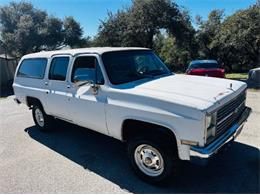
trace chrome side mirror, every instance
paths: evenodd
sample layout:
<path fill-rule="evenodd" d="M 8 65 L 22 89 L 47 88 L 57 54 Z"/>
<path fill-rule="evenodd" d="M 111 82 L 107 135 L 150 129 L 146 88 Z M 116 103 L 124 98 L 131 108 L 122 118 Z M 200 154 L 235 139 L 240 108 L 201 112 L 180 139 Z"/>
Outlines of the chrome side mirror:
<path fill-rule="evenodd" d="M 100 86 L 93 81 L 91 80 L 78 80 L 74 78 L 74 83 L 76 87 L 80 87 L 84 85 L 89 85 L 92 89 L 93 90 L 93 94 L 96 95 L 98 94 L 98 90 Z"/>
<path fill-rule="evenodd" d="M 74 80 L 74 84 L 78 87 L 85 85 L 91 85 L 93 82 L 89 80 L 82 80 L 78 81 Z"/>
<path fill-rule="evenodd" d="M 73 79 L 73 80 L 75 84 L 75 85 L 79 87 L 79 86 L 88 85 L 92 85 L 90 84 L 94 83 L 95 75 L 94 71 L 91 70 L 85 71 L 87 73 L 75 75 Z"/>

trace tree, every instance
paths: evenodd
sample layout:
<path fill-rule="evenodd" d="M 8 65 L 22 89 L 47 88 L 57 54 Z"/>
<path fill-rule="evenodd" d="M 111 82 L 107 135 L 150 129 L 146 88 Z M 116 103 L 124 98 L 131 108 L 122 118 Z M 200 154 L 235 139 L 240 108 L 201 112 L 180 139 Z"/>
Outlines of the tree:
<path fill-rule="evenodd" d="M 53 17 L 46 17 L 45 21 L 44 22 L 44 27 L 40 33 L 45 39 L 45 42 L 43 43 L 43 47 L 45 47 L 45 49 L 50 49 L 52 50 L 63 44 L 64 37 L 63 30 L 63 23 L 60 19 Z"/>
<path fill-rule="evenodd" d="M 34 8 L 32 4 L 27 2 L 12 2 L 6 6 L 0 7 L 0 27 L 1 29 L 0 34 L 1 40 L 6 49 L 8 53 L 16 57 L 19 57 L 27 53 L 35 52 L 43 50 L 52 50 L 58 48 L 63 45 L 68 45 L 72 47 L 79 46 L 77 47 L 85 46 L 89 45 L 90 37 L 82 38 L 83 31 L 79 23 L 75 21 L 73 17 L 68 17 L 63 21 L 53 16 L 48 16 L 48 14 L 44 11 Z"/>
<path fill-rule="evenodd" d="M 94 45 L 97 46 L 129 46 L 129 44 L 127 40 L 127 31 L 128 11 L 126 10 L 120 10 L 115 14 L 110 13 L 112 12 L 108 12 L 108 19 L 105 21 L 101 21 L 101 25 L 99 27 L 99 32 L 97 36 L 95 37 L 94 41 Z"/>
<path fill-rule="evenodd" d="M 186 17 L 185 13 L 180 11 L 179 7 L 176 4 L 169 0 L 134 0 L 131 7 L 126 9 L 120 10 L 114 15 L 110 13 L 108 15 L 108 19 L 102 22 L 99 28 L 99 31 L 96 42 L 102 45 L 113 46 L 136 46 L 152 48 L 154 47 L 153 42 L 154 38 L 161 30 L 165 29 L 168 33 L 172 34 L 179 39 L 185 40 L 188 36 L 185 35 L 190 35 L 190 32 L 186 32 L 190 30 L 191 23 L 188 17 Z"/>
<path fill-rule="evenodd" d="M 224 18 L 223 16 L 224 14 L 223 10 L 214 10 L 210 13 L 207 21 L 202 21 L 200 17 L 197 17 L 197 22 L 199 25 L 199 29 L 196 35 L 198 42 L 200 46 L 199 51 L 201 58 L 210 58 L 217 59 L 221 63 L 225 65 L 227 71 L 247 71 L 248 69 L 260 66 L 260 52 L 260 23 L 259 25 L 260 17 L 260 6 L 259 1 L 256 4 L 246 9 L 237 11 L 232 15 L 228 17 Z"/>
<path fill-rule="evenodd" d="M 211 11 L 208 17 L 208 20 L 204 21 L 203 22 L 200 16 L 196 16 L 197 23 L 199 27 L 199 29 L 196 35 L 198 43 L 199 43 L 200 47 L 200 56 L 203 58 L 207 58 L 211 59 L 213 58 L 217 59 L 217 49 L 218 49 L 215 44 L 213 44 L 214 41 L 221 28 L 221 24 L 223 19 L 224 14 L 224 10 L 215 10 Z"/>
<path fill-rule="evenodd" d="M 80 44 L 81 44 L 82 40 L 83 31 L 79 23 L 75 21 L 73 17 L 69 16 L 71 17 L 66 17 L 64 21 L 64 44 L 68 45 L 72 47 L 76 46 Z"/>
<path fill-rule="evenodd" d="M 3 41 L 9 53 L 13 54 L 15 56 L 19 56 L 29 52 L 37 51 L 43 42 L 43 38 L 41 35 L 40 31 L 42 31 L 42 27 L 46 18 L 47 14 L 43 11 L 38 10 L 34 8 L 30 3 L 24 2 L 16 3 L 12 2 L 7 6 L 1 7 L 0 10 L 1 35 Z"/>
<path fill-rule="evenodd" d="M 226 18 L 221 26 L 221 28 L 215 40 L 215 45 L 221 48 L 220 56 L 231 71 L 234 67 L 238 70 L 247 70 L 255 67 L 260 66 L 260 13 L 260 4 L 256 2 L 256 4 L 246 9 L 238 11 L 234 14 Z"/>
<path fill-rule="evenodd" d="M 169 36 L 165 38 L 163 42 L 163 45 L 159 53 L 159 55 L 172 71 L 177 72 L 183 72 L 186 70 L 188 63 L 192 58 L 191 56 L 191 52 L 181 46 L 180 48 L 176 42 L 176 38 L 172 37 L 174 36 Z"/>

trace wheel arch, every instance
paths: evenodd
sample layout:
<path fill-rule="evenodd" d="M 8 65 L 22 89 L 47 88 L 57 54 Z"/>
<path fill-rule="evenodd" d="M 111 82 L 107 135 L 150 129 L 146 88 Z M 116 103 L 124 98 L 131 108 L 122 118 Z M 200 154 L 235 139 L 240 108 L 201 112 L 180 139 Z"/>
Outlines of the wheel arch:
<path fill-rule="evenodd" d="M 177 148 L 177 138 L 175 132 L 168 127 L 164 125 L 137 119 L 125 119 L 122 124 L 121 129 L 121 137 L 124 142 L 127 142 L 130 138 L 135 136 L 138 134 L 147 133 L 149 129 L 149 134 L 155 133 L 159 133 L 168 137 L 175 144 Z M 141 126 L 141 130 L 140 128 Z"/>
<path fill-rule="evenodd" d="M 43 104 L 42 103 L 38 98 L 30 96 L 27 96 L 26 99 L 26 103 L 29 108 L 32 108 L 33 105 L 38 105 L 42 107 L 43 109 Z"/>

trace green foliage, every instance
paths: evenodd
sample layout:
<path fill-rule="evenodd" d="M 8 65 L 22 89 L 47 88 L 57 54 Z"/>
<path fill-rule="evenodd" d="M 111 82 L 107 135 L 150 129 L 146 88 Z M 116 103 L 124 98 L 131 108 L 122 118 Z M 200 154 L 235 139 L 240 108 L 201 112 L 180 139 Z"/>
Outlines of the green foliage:
<path fill-rule="evenodd" d="M 239 72 L 243 72 L 255 67 L 260 66 L 259 54 L 260 48 L 260 4 L 256 2 L 256 4 L 246 9 L 237 11 L 237 12 L 230 16 L 225 18 L 223 16 L 223 10 L 214 10 L 210 13 L 207 21 L 201 21 L 198 16 L 197 19 L 199 25 L 199 29 L 197 33 L 197 40 L 200 46 L 200 58 L 212 58 L 217 60 L 224 65 L 228 72 L 238 71 Z"/>
<path fill-rule="evenodd" d="M 23 55 L 27 53 L 34 52 L 42 50 L 51 50 L 56 48 L 65 44 L 70 46 L 81 45 L 88 45 L 89 38 L 82 39 L 82 30 L 79 24 L 71 17 L 65 18 L 64 22 L 57 18 L 49 15 L 44 11 L 34 8 L 32 4 L 27 2 L 18 2 L 12 2 L 6 6 L 0 7 L 0 21 L 1 29 L 0 36 L 3 47 L 7 49 L 8 53 L 14 56 L 18 57 Z"/>
<path fill-rule="evenodd" d="M 56 45 L 61 45 L 63 42 L 64 37 L 63 32 L 63 24 L 61 20 L 57 18 L 53 17 L 47 17 L 43 25 L 44 25 L 41 31 L 40 30 L 40 35 L 45 38 L 45 42 L 43 44 L 42 42 L 42 47 L 44 47 L 47 49 L 54 49 L 58 46 Z"/>
<path fill-rule="evenodd" d="M 200 16 L 196 16 L 196 20 L 198 28 L 195 30 L 192 25 L 190 15 L 185 9 L 181 8 L 171 0 L 133 0 L 131 7 L 120 9 L 114 14 L 108 12 L 107 18 L 100 23 L 98 34 L 92 39 L 88 37 L 83 38 L 83 31 L 79 23 L 72 17 L 66 17 L 63 21 L 55 17 L 49 15 L 44 11 L 34 8 L 31 3 L 23 2 L 11 2 L 9 5 L 0 7 L 0 42 L 2 47 L 8 50 L 8 53 L 16 56 L 20 56 L 32 52 L 43 50 L 50 50 L 58 48 L 64 45 L 68 45 L 72 47 L 107 46 L 127 47 L 128 46 L 152 48 L 173 71 L 184 72 L 189 62 L 195 59 L 215 59 L 225 66 L 227 72 L 237 71 L 242 72 L 252 68 L 260 66 L 260 2 L 259 0 L 253 5 L 246 9 L 237 11 L 232 15 L 228 17 L 224 17 L 224 10 L 213 10 L 209 15 L 207 20 L 203 21 Z"/>
<path fill-rule="evenodd" d="M 118 11 L 114 16 L 110 11 L 108 14 L 108 18 L 106 22 L 102 21 L 101 20 L 101 24 L 99 27 L 99 32 L 93 43 L 96 46 L 114 46 L 112 47 L 121 46 L 130 46 L 132 45 L 128 45 L 127 26 L 127 17 L 128 19 L 127 12 L 124 10 L 120 11 Z"/>
<path fill-rule="evenodd" d="M 207 21 L 202 21 L 200 17 L 198 15 L 196 18 L 198 26 L 199 24 L 199 29 L 196 35 L 197 41 L 199 43 L 200 57 L 203 58 L 217 58 L 217 53 L 219 48 L 215 47 L 214 41 L 216 36 L 219 32 L 221 28 L 221 24 L 223 17 L 224 10 L 214 10 L 210 12 L 210 13 Z"/>
<path fill-rule="evenodd" d="M 193 57 L 194 59 L 197 55 L 197 45 L 195 37 L 195 31 L 192 26 L 190 17 L 187 11 L 179 9 L 178 5 L 169 0 L 134 0 L 132 6 L 118 11 L 116 14 L 108 13 L 108 18 L 101 23 L 98 34 L 93 41 L 93 45 L 98 46 L 118 46 L 125 47 L 123 46 L 145 47 L 154 49 L 169 66 L 172 69 L 179 70 L 183 70 L 188 61 Z"/>
<path fill-rule="evenodd" d="M 227 79 L 233 79 L 240 80 L 244 80 L 248 78 L 248 73 L 229 73 L 225 75 Z"/>
<path fill-rule="evenodd" d="M 221 23 L 221 28 L 215 39 L 214 44 L 221 49 L 218 55 L 225 63 L 231 71 L 234 69 L 237 71 L 241 71 L 260 66 L 260 12 L 260 4 L 255 4 L 247 9 L 238 11 L 234 14 L 226 18 L 222 24 Z"/>
<path fill-rule="evenodd" d="M 36 9 L 29 3 L 24 2 L 18 3 L 11 2 L 9 6 L 1 7 L 0 11 L 1 33 L 1 37 L 2 41 L 8 50 L 9 52 L 16 53 L 22 55 L 31 51 L 35 51 L 42 45 L 43 41 L 43 36 L 41 33 L 46 17 L 46 13 Z"/>
<path fill-rule="evenodd" d="M 99 32 L 97 37 L 95 41 L 98 45 L 103 46 L 134 46 L 141 47 L 154 48 L 154 37 L 163 29 L 170 33 L 175 35 L 179 39 L 189 38 L 190 33 L 188 32 L 191 28 L 191 24 L 188 17 L 185 17 L 176 4 L 169 0 L 135 0 L 130 8 L 120 10 L 115 14 L 109 13 L 107 20 L 102 22 L 99 28 Z"/>
<path fill-rule="evenodd" d="M 172 71 L 177 72 L 183 72 L 186 70 L 187 66 L 187 62 L 188 62 L 192 59 L 189 51 L 183 47 L 178 47 L 178 45 L 176 43 L 176 38 L 168 36 L 163 41 L 163 45 L 159 53 L 159 55 L 164 61 Z"/>
<path fill-rule="evenodd" d="M 95 46 L 135 46 L 152 48 L 157 52 L 165 63 L 169 66 L 171 70 L 184 72 L 189 62 L 195 59 L 214 59 L 224 66 L 227 72 L 237 71 L 243 72 L 255 67 L 260 66 L 260 47 L 260 4 L 258 0 L 255 5 L 243 10 L 238 11 L 229 17 L 225 17 L 224 10 L 212 10 L 209 15 L 207 20 L 203 21 L 200 16 L 195 17 L 198 27 L 197 31 L 192 27 L 189 13 L 185 10 L 180 9 L 178 5 L 169 0 L 133 0 L 133 5 L 126 9 L 119 10 L 116 14 L 109 13 L 107 19 L 101 23 L 98 34 L 95 38 L 93 42 Z"/>
<path fill-rule="evenodd" d="M 66 17 L 64 21 L 64 44 L 72 46 L 76 46 L 81 42 L 81 38 L 83 34 L 83 31 L 79 23 L 75 21 L 73 17 L 69 16 L 71 17 Z"/>

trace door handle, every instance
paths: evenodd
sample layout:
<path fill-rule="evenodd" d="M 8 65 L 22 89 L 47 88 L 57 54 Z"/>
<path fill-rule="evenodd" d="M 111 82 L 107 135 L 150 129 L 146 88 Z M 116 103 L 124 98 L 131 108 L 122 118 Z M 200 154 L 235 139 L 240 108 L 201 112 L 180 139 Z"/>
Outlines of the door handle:
<path fill-rule="evenodd" d="M 47 86 L 48 84 L 48 82 L 43 83 Z"/>
<path fill-rule="evenodd" d="M 68 88 L 72 87 L 68 84 L 67 87 Z"/>

